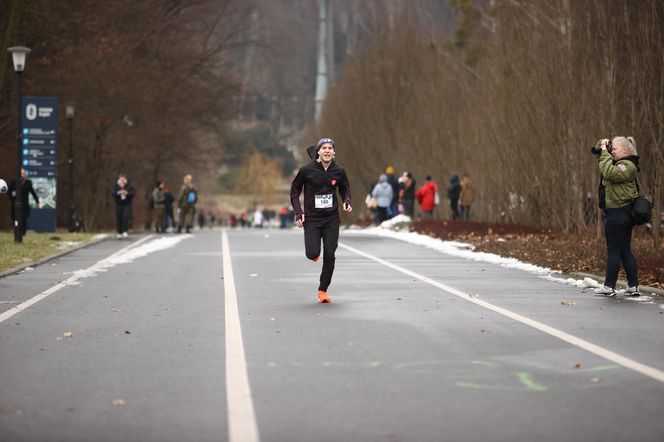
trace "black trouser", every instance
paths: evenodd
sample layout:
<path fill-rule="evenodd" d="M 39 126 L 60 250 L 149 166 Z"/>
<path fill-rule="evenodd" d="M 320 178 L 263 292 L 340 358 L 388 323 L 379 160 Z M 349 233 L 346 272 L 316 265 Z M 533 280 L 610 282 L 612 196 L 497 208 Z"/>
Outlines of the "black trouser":
<path fill-rule="evenodd" d="M 412 218 L 413 218 L 414 214 L 414 200 L 406 199 L 402 199 L 402 203 L 404 210 L 404 214 Z"/>
<path fill-rule="evenodd" d="M 452 212 L 452 219 L 458 219 L 460 216 L 458 208 L 458 198 L 451 198 L 450 201 L 450 205 Z"/>
<path fill-rule="evenodd" d="M 132 207 L 130 203 L 125 205 L 121 204 L 116 204 L 116 217 L 117 233 L 121 234 L 128 231 L 129 223 L 131 216 L 131 211 Z"/>
<path fill-rule="evenodd" d="M 338 243 L 340 220 L 336 215 L 325 219 L 305 219 L 304 225 L 305 243 L 305 253 L 307 258 L 313 260 L 320 256 L 321 246 L 321 238 L 323 242 L 323 263 L 320 281 L 319 290 L 326 291 L 330 284 L 335 264 L 335 253 Z"/>
<path fill-rule="evenodd" d="M 21 235 L 24 236 L 26 235 L 27 227 L 27 221 L 29 217 L 30 212 L 30 208 L 27 202 L 25 202 L 22 207 L 20 225 Z M 15 207 L 13 202 L 12 204 L 12 226 L 16 218 L 15 215 Z"/>
<path fill-rule="evenodd" d="M 606 275 L 604 285 L 615 288 L 621 263 L 625 271 L 628 281 L 628 287 L 638 286 L 637 265 L 636 259 L 631 250 L 631 242 L 633 225 L 631 217 L 631 205 L 626 207 L 614 209 L 606 209 L 605 214 L 605 234 L 608 254 L 607 259 Z"/>

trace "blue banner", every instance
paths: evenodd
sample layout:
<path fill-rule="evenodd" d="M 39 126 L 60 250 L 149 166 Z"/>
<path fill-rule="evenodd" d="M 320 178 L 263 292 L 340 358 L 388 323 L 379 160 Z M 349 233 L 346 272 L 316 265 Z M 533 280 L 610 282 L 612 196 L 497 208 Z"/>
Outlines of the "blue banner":
<path fill-rule="evenodd" d="M 28 178 L 32 181 L 34 189 L 39 197 L 39 208 L 31 196 L 29 197 L 30 213 L 27 224 L 27 228 L 40 232 L 55 232 L 56 226 L 57 173 L 58 155 L 58 100 L 54 97 L 34 97 L 24 96 L 21 100 L 22 156 L 22 165 L 26 169 Z"/>

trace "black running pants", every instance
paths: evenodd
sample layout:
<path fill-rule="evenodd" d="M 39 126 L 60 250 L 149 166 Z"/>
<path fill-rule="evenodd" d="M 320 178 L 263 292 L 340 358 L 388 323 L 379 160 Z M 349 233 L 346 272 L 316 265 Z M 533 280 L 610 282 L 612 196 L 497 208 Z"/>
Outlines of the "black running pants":
<path fill-rule="evenodd" d="M 131 204 L 124 205 L 122 204 L 116 204 L 116 225 L 117 233 L 120 234 L 128 232 L 130 219 L 132 215 L 132 208 Z"/>
<path fill-rule="evenodd" d="M 309 220 L 305 219 L 304 225 L 305 243 L 305 253 L 307 258 L 313 260 L 320 256 L 321 248 L 321 238 L 323 245 L 323 264 L 320 279 L 320 284 L 318 290 L 326 291 L 330 285 L 335 264 L 335 253 L 338 245 L 340 217 L 331 217 L 324 219 L 317 219 Z"/>

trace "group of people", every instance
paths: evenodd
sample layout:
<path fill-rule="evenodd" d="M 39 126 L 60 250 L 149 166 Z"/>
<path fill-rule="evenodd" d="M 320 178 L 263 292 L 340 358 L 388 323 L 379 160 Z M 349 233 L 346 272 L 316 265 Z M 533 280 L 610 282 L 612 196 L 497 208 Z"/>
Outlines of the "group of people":
<path fill-rule="evenodd" d="M 425 176 L 425 182 L 418 190 L 415 178 L 411 172 L 406 171 L 397 179 L 394 174 L 394 166 L 387 166 L 385 173 L 380 175 L 377 182 L 371 185 L 365 201 L 368 207 L 373 213 L 373 221 L 378 224 L 399 214 L 403 214 L 413 218 L 415 213 L 415 201 L 419 205 L 424 218 L 433 219 L 435 208 L 441 203 L 437 185 L 430 175 Z M 450 184 L 447 190 L 447 194 L 453 219 L 469 219 L 471 207 L 475 200 L 476 191 L 475 186 L 468 173 L 465 173 L 461 179 L 455 174 L 450 177 Z"/>
<path fill-rule="evenodd" d="M 177 228 L 177 233 L 182 233 L 183 229 L 189 234 L 193 228 L 198 198 L 198 191 L 193 182 L 192 174 L 186 174 L 183 179 L 183 183 L 176 198 L 166 183 L 160 180 L 155 182 L 155 186 L 150 195 L 151 224 L 156 232 L 163 233 L 172 228 Z M 136 193 L 134 187 L 125 174 L 121 173 L 112 189 L 112 196 L 115 202 L 116 214 L 116 224 L 117 238 L 126 238 L 131 227 L 133 214 L 132 203 Z M 178 218 L 176 223 L 174 208 L 176 203 L 178 211 Z"/>
<path fill-rule="evenodd" d="M 274 210 L 266 208 L 262 210 L 258 208 L 253 211 L 248 210 L 237 216 L 233 213 L 230 214 L 229 219 L 229 226 L 234 229 L 239 225 L 241 228 L 259 228 L 268 227 L 273 224 L 273 220 L 277 220 L 277 212 Z M 294 212 L 286 207 L 282 207 L 278 213 L 279 228 L 283 229 L 291 227 L 294 225 Z"/>

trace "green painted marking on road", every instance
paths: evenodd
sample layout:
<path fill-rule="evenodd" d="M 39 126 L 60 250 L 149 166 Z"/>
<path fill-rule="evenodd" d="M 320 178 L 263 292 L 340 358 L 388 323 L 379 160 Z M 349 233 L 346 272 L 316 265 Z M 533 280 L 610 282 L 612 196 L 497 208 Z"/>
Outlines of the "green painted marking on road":
<path fill-rule="evenodd" d="M 484 390 L 501 391 L 523 391 L 523 387 L 516 387 L 518 388 L 513 387 L 501 386 L 482 384 L 467 382 L 456 382 L 455 385 L 459 387 L 469 388 L 476 389 Z"/>
<path fill-rule="evenodd" d="M 515 374 L 519 380 L 528 390 L 535 391 L 547 391 L 547 387 L 534 381 L 529 373 L 525 372 L 519 372 Z"/>

